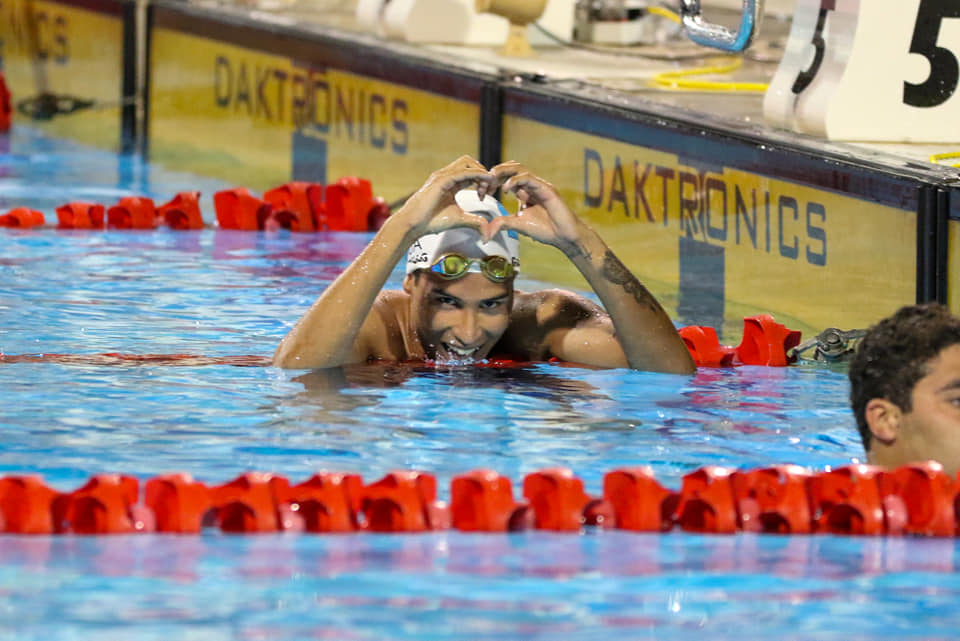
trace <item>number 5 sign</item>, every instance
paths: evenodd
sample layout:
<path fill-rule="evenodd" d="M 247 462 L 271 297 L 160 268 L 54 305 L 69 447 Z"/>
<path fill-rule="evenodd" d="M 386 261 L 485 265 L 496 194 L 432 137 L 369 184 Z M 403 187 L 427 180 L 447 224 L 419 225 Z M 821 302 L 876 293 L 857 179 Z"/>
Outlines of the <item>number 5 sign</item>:
<path fill-rule="evenodd" d="M 960 142 L 960 0 L 797 0 L 793 23 L 785 54 L 764 98 L 764 117 L 769 124 L 837 140 L 934 142 L 939 143 Z"/>

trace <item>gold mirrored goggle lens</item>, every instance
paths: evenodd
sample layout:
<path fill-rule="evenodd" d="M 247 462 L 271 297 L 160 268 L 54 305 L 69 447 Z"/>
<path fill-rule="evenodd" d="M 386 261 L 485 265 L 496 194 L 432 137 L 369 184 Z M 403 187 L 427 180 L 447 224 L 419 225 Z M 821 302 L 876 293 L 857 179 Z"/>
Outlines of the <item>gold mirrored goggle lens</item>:
<path fill-rule="evenodd" d="M 473 264 L 479 264 L 481 272 L 490 279 L 496 282 L 502 282 L 511 278 L 516 274 L 516 270 L 506 258 L 499 256 L 490 256 L 480 259 L 470 259 L 458 254 L 450 254 L 442 257 L 431 267 L 431 271 L 446 279 L 458 279 L 468 272 Z"/>

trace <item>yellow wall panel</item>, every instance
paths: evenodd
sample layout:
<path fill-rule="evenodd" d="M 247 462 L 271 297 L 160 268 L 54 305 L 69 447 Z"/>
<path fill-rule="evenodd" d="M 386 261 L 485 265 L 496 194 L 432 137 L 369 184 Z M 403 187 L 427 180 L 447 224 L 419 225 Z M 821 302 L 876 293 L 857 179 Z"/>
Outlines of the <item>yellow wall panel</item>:
<path fill-rule="evenodd" d="M 44 92 L 96 101 L 95 107 L 55 116 L 48 120 L 30 120 L 17 112 L 14 122 L 40 127 L 49 134 L 107 149 L 117 149 L 120 142 L 120 106 L 123 90 L 123 20 L 118 16 L 87 10 L 53 2 L 33 0 L 14 0 L 3 3 L 0 12 L 0 54 L 3 60 L 3 71 L 15 104 Z"/>
<path fill-rule="evenodd" d="M 307 68 L 288 58 L 268 54 L 164 28 L 155 30 L 152 51 L 151 103 L 151 159 L 262 190 L 290 180 L 299 150 L 305 148 L 321 166 L 319 174 L 301 175 L 299 179 L 330 182 L 349 174 L 371 179 L 376 193 L 389 201 L 405 197 L 422 184 L 429 172 L 463 153 L 476 153 L 480 118 L 479 105 L 339 70 Z"/>
<path fill-rule="evenodd" d="M 696 267 L 697 256 L 681 256 L 683 244 L 708 254 L 698 276 L 708 282 L 717 277 L 724 296 L 724 329 L 727 341 L 740 338 L 742 316 L 766 312 L 808 336 L 827 327 L 853 328 L 866 326 L 914 299 L 916 283 L 915 213 L 719 165 L 707 169 L 685 165 L 675 155 L 510 116 L 505 119 L 504 156 L 517 159 L 553 183 L 571 206 L 601 233 L 621 259 L 677 314 L 678 292 L 697 283 L 681 285 L 684 260 Z M 525 275 L 547 279 L 559 271 L 569 283 L 580 282 L 559 253 L 526 244 Z M 710 273 L 711 264 L 719 265 L 717 273 Z"/>

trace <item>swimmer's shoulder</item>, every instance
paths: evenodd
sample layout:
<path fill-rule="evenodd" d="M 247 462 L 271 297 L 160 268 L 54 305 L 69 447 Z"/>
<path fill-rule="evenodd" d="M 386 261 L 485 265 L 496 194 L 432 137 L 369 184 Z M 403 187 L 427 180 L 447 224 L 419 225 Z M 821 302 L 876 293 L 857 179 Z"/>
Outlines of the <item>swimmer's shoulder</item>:
<path fill-rule="evenodd" d="M 406 316 L 409 312 L 409 294 L 401 290 L 382 290 L 377 296 L 371 309 L 370 316 L 375 316 L 383 329 L 392 331 L 403 326 Z"/>
<path fill-rule="evenodd" d="M 403 328 L 407 325 L 405 319 L 409 309 L 409 295 L 401 290 L 382 290 L 375 300 L 361 330 L 365 352 L 368 358 L 395 360 L 405 360 L 409 357 L 407 342 L 403 334 Z"/>
<path fill-rule="evenodd" d="M 568 290 L 557 288 L 552 288 L 531 292 L 515 292 L 511 321 L 543 327 L 568 324 L 571 326 L 598 313 L 603 313 L 602 308 L 583 296 Z"/>
<path fill-rule="evenodd" d="M 508 330 L 498 345 L 498 350 L 511 355 L 521 360 L 547 360 L 554 356 L 551 344 L 561 332 L 568 330 L 602 310 L 584 297 L 564 289 L 547 289 L 531 292 L 515 291 L 510 325 Z"/>

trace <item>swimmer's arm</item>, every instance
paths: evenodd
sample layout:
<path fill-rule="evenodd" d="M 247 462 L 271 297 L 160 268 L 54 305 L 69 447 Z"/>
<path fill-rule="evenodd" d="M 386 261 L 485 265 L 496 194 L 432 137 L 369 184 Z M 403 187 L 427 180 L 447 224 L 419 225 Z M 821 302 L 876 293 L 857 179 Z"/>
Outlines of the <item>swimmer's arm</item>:
<path fill-rule="evenodd" d="M 629 366 L 634 369 L 671 373 L 688 374 L 695 372 L 696 368 L 689 351 L 668 315 L 656 299 L 616 256 L 595 232 L 585 225 L 575 246 L 565 253 L 587 280 L 607 311 L 614 334 L 613 339 L 619 344 Z M 604 326 L 593 323 L 571 331 L 564 339 L 565 344 L 598 342 L 597 350 L 603 342 L 598 340 L 597 333 Z M 619 366 L 612 363 L 608 366 Z"/>
<path fill-rule="evenodd" d="M 613 253 L 596 232 L 577 217 L 561 199 L 552 185 L 531 173 L 523 166 L 511 161 L 490 169 L 505 191 L 514 193 L 522 203 L 520 212 L 515 216 L 497 218 L 486 228 L 488 238 L 501 229 L 512 229 L 533 239 L 560 249 L 584 276 L 605 307 L 629 368 L 676 373 L 691 373 L 696 370 L 692 358 L 671 320 L 656 299 Z M 589 352 L 597 338 L 597 324 L 592 323 L 570 329 L 565 336 L 561 348 L 567 351 L 582 343 Z M 603 366 L 614 367 L 620 366 L 618 359 L 601 351 Z"/>
<path fill-rule="evenodd" d="M 611 319 L 603 309 L 588 299 L 566 290 L 544 290 L 524 296 L 515 307 L 516 326 L 522 336 L 533 342 L 526 351 L 514 349 L 519 353 L 529 353 L 531 358 L 538 360 L 553 357 L 568 362 L 601 367 L 628 367 L 626 356 L 617 338 Z"/>
<path fill-rule="evenodd" d="M 371 309 L 394 267 L 412 243 L 422 235 L 456 227 L 479 229 L 486 222 L 483 218 L 465 213 L 456 206 L 454 195 L 461 188 L 473 185 L 483 194 L 489 192 L 494 179 L 480 163 L 468 156 L 464 156 L 431 174 L 421 188 L 411 196 L 399 210 L 390 216 L 371 242 L 321 295 L 280 343 L 274 355 L 273 365 L 284 368 L 325 368 L 360 362 L 370 357 L 381 357 L 376 346 L 388 343 L 385 326 L 377 314 L 371 314 Z"/>
<path fill-rule="evenodd" d="M 383 324 L 378 314 L 370 312 L 384 284 L 412 241 L 408 228 L 400 218 L 390 217 L 371 242 L 320 296 L 279 344 L 273 359 L 274 367 L 305 369 L 333 367 L 366 361 L 371 355 L 370 346 Z"/>

